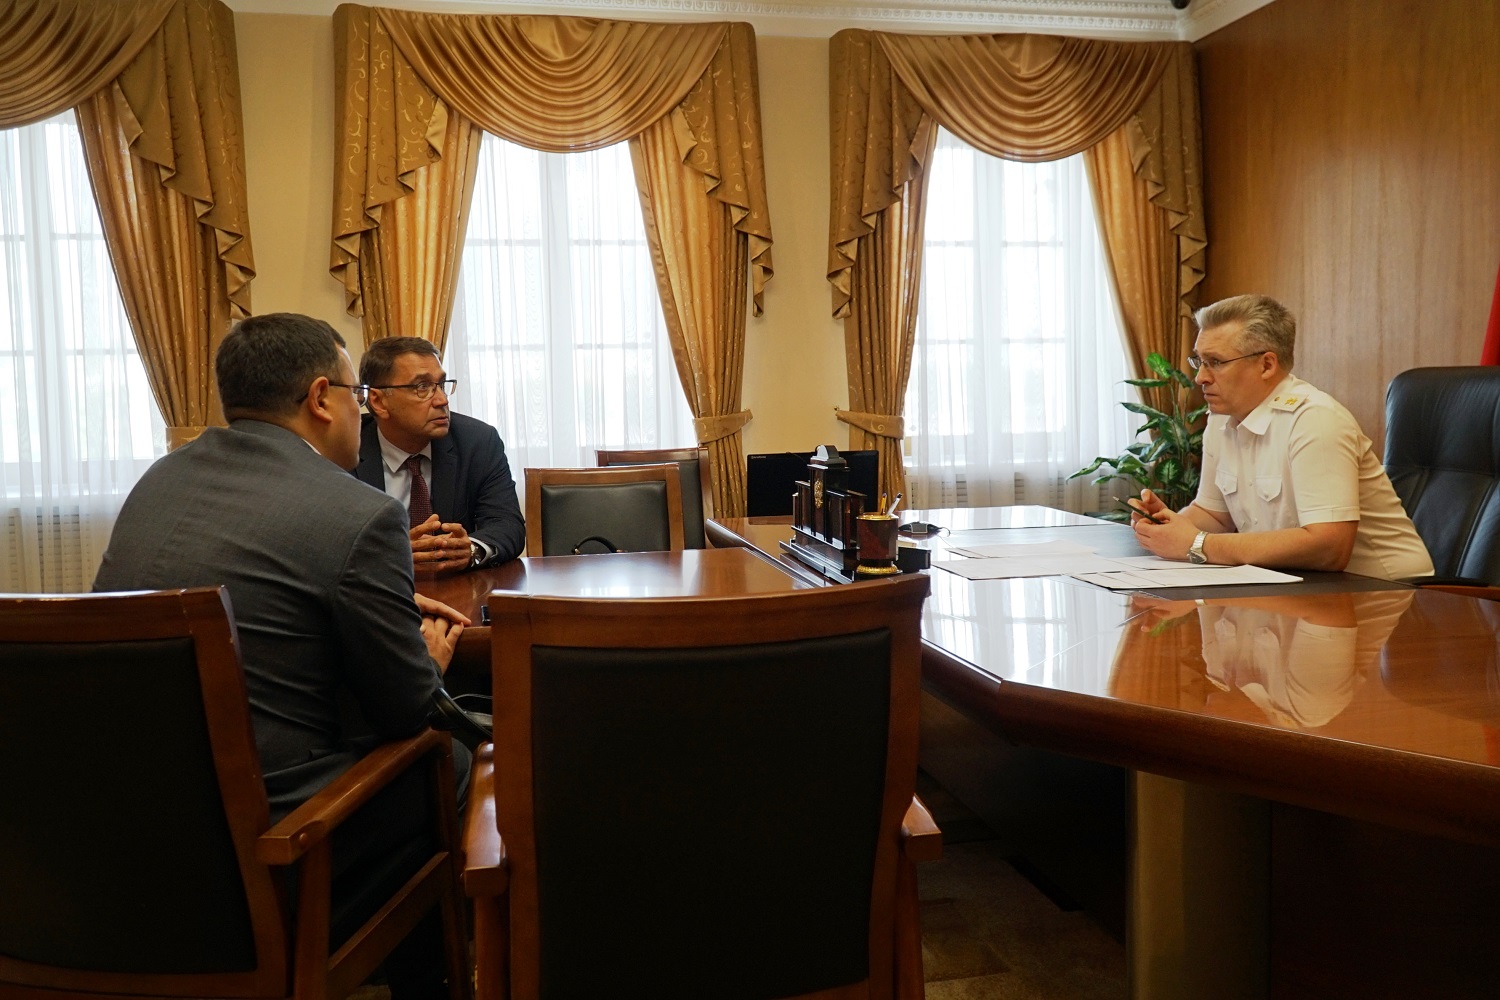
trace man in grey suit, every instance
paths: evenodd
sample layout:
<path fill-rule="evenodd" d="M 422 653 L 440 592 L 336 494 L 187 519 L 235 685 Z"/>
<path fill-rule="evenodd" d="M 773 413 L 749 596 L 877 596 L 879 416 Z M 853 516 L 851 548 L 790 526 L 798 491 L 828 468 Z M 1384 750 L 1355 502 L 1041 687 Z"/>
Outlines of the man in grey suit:
<path fill-rule="evenodd" d="M 378 742 L 411 735 L 424 727 L 466 618 L 439 603 L 415 596 L 405 512 L 394 500 L 347 475 L 357 459 L 363 386 L 356 384 L 342 338 L 328 323 L 295 314 L 271 314 L 243 320 L 227 336 L 216 355 L 216 374 L 228 428 L 214 428 L 153 464 L 132 491 L 121 512 L 93 587 L 97 591 L 227 585 L 238 634 L 256 741 L 274 822 L 345 771 Z M 335 841 L 335 892 L 358 897 L 369 885 L 350 886 L 426 835 L 428 806 L 416 781 L 387 787 Z M 440 995 L 442 976 L 440 923 L 429 918 L 386 963 L 396 1000 Z M 359 737 L 345 732 L 342 722 L 351 699 L 369 732 Z M 454 744 L 454 763 L 460 789 L 465 788 L 471 758 L 463 746 Z"/>
<path fill-rule="evenodd" d="M 409 529 L 414 562 L 418 570 L 447 571 L 493 565 L 518 557 L 525 544 L 525 526 L 503 444 L 494 427 L 477 419 L 450 411 L 449 399 L 458 385 L 445 374 L 436 345 L 416 337 L 387 337 L 369 344 L 360 361 L 360 379 L 370 387 L 368 415 L 364 418 L 356 477 L 394 497 L 410 511 Z"/>

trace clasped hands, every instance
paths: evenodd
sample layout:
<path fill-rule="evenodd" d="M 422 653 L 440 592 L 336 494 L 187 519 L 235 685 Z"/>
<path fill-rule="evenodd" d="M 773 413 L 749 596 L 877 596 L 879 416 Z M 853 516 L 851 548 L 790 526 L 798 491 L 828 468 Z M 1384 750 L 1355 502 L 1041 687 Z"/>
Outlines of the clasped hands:
<path fill-rule="evenodd" d="M 1126 503 L 1132 508 L 1131 525 L 1140 544 L 1150 552 L 1160 557 L 1177 560 L 1186 560 L 1189 549 L 1201 529 L 1189 518 L 1170 509 L 1150 489 L 1143 489 L 1139 498 L 1133 498 Z"/>
<path fill-rule="evenodd" d="M 424 522 L 409 529 L 414 568 L 417 572 L 430 572 L 437 573 L 465 569 L 470 565 L 472 554 L 471 540 L 462 524 L 441 522 L 437 514 L 433 514 Z"/>

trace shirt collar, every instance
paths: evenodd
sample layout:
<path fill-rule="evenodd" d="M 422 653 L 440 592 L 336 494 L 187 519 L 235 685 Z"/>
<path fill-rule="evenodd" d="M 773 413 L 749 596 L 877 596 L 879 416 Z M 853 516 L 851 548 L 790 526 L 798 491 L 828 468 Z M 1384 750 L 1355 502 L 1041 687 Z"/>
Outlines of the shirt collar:
<path fill-rule="evenodd" d="M 1257 435 L 1262 435 L 1268 430 L 1272 416 L 1272 403 L 1295 378 L 1289 372 L 1272 390 L 1261 403 L 1246 416 L 1237 426 Z"/>
<path fill-rule="evenodd" d="M 401 470 L 411 454 L 393 444 L 387 440 L 377 425 L 377 437 L 383 460 L 387 471 L 393 474 Z M 430 441 L 421 451 L 415 453 L 431 460 L 432 449 Z"/>

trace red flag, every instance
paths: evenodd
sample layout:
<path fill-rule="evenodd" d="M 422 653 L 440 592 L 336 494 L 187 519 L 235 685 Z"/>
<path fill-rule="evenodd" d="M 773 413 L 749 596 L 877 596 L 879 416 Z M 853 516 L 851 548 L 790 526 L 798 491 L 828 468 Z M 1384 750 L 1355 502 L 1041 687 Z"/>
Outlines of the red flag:
<path fill-rule="evenodd" d="M 1480 364 L 1485 365 L 1500 365 L 1500 275 L 1497 275 L 1497 284 L 1487 326 L 1486 334 Z"/>

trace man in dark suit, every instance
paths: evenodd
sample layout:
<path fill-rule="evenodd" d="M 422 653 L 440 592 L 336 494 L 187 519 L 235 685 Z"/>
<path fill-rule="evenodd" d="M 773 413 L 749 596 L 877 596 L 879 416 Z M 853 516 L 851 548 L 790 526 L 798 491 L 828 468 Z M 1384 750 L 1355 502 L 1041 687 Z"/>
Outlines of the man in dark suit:
<path fill-rule="evenodd" d="M 413 560 L 418 570 L 445 571 L 491 565 L 518 557 L 525 544 L 525 527 L 501 438 L 491 425 L 448 409 L 457 382 L 446 377 L 436 345 L 414 336 L 377 339 L 361 358 L 360 378 L 370 389 L 367 415 L 363 422 L 356 478 L 389 494 L 408 508 Z"/>
<path fill-rule="evenodd" d="M 155 463 L 133 489 L 121 511 L 93 587 L 98 591 L 227 585 L 238 633 L 256 743 L 274 822 L 344 772 L 378 742 L 411 735 L 424 727 L 466 618 L 440 603 L 415 596 L 405 512 L 395 501 L 346 474 L 357 458 L 363 386 L 356 384 L 342 338 L 326 323 L 295 314 L 272 314 L 244 320 L 227 336 L 216 355 L 216 374 L 228 428 L 214 428 Z M 427 835 L 429 809 L 423 788 L 416 781 L 383 789 L 334 839 L 335 906 L 373 890 L 360 877 Z M 392 955 L 386 966 L 393 993 L 401 1000 L 439 995 L 442 978 L 440 921 L 428 919 Z M 343 731 L 341 706 L 351 695 L 369 732 L 357 739 Z M 455 773 L 464 789 L 471 760 L 467 749 L 454 744 Z"/>

